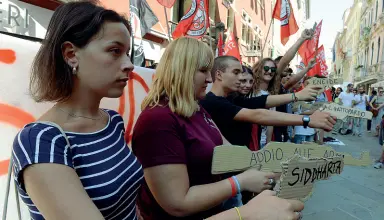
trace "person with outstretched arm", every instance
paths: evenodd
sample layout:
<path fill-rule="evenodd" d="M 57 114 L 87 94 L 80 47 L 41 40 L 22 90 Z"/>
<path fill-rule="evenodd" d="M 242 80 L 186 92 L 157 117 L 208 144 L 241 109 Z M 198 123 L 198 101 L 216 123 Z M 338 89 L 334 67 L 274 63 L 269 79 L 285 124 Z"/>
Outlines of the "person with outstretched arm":
<path fill-rule="evenodd" d="M 328 131 L 332 129 L 335 121 L 328 113 L 316 111 L 312 116 L 305 116 L 295 115 L 268 110 L 264 109 L 279 106 L 294 101 L 312 101 L 316 99 L 318 87 L 307 87 L 298 93 L 294 93 L 281 95 L 267 95 L 251 98 L 246 98 L 239 96 L 233 97 L 228 95 L 237 91 L 240 84 L 239 79 L 242 68 L 240 63 L 235 57 L 227 56 L 222 56 L 215 59 L 212 71 L 213 84 L 211 91 L 207 93 L 206 98 L 200 101 L 204 108 L 210 115 L 219 128 L 225 138 L 232 144 L 237 145 L 248 146 L 251 138 L 252 124 L 256 124 L 273 126 L 278 125 L 282 126 L 297 125 L 304 125 L 305 127 L 320 128 Z"/>
<path fill-rule="evenodd" d="M 292 87 L 301 80 L 315 63 L 315 60 L 311 60 L 307 67 L 302 71 L 292 76 L 287 76 L 287 68 L 289 68 L 289 64 L 293 59 L 301 46 L 304 42 L 313 38 L 314 33 L 314 29 L 305 29 L 302 33 L 301 37 L 297 40 L 295 44 L 291 46 L 291 48 L 282 56 L 277 57 L 275 60 L 277 67 L 277 73 L 283 78 L 287 77 L 288 79 L 284 79 L 285 82 L 282 82 L 279 94 L 287 94 Z M 275 141 L 281 142 L 285 142 L 289 140 L 288 134 L 288 130 L 287 126 L 274 126 L 274 133 Z M 284 104 L 286 105 L 277 106 L 276 111 L 281 112 L 287 113 L 288 105 Z"/>

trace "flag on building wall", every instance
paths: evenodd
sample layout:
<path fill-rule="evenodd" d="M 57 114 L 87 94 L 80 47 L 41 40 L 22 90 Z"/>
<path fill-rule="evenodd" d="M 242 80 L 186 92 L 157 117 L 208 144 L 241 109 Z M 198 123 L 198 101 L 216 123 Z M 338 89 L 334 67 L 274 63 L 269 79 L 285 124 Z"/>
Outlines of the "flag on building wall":
<path fill-rule="evenodd" d="M 281 37 L 281 42 L 284 46 L 288 41 L 290 36 L 296 33 L 299 29 L 299 28 L 295 19 L 293 10 L 291 4 L 289 0 L 277 0 L 276 3 L 275 7 L 273 11 L 273 18 L 277 19 L 277 20 L 281 21 L 281 27 L 280 31 Z"/>
<path fill-rule="evenodd" d="M 306 40 L 301 46 L 298 51 L 299 55 L 303 58 L 301 59 L 305 59 L 312 55 L 318 47 L 319 40 L 321 32 L 322 26 L 322 21 L 316 26 L 313 37 L 311 40 Z"/>
<path fill-rule="evenodd" d="M 139 66 L 145 66 L 145 58 L 142 39 L 145 34 L 149 32 L 154 25 L 159 21 L 151 9 L 146 0 L 130 0 L 130 16 L 133 35 L 133 42 L 134 42 L 132 50 L 133 54 L 133 59 L 132 61 L 134 65 Z"/>
<path fill-rule="evenodd" d="M 235 38 L 235 36 L 233 32 L 231 32 L 224 47 L 223 55 L 236 57 L 241 63 L 241 58 L 238 44 Z"/>
<path fill-rule="evenodd" d="M 316 65 L 306 74 L 309 76 L 314 76 L 318 75 L 319 76 L 323 76 L 327 77 L 328 75 L 328 68 L 326 62 L 325 53 L 323 45 L 322 46 L 318 48 L 317 52 L 313 53 L 309 59 L 307 60 L 309 60 L 316 56 Z"/>
<path fill-rule="evenodd" d="M 168 8 L 172 8 L 176 0 L 157 0 L 161 5 Z"/>
<path fill-rule="evenodd" d="M 209 7 L 208 0 L 192 0 L 191 6 L 185 15 L 181 19 L 174 31 L 172 35 L 174 39 L 176 39 L 182 36 L 186 36 L 196 38 L 198 39 L 203 37 L 207 31 L 210 25 L 209 16 Z"/>

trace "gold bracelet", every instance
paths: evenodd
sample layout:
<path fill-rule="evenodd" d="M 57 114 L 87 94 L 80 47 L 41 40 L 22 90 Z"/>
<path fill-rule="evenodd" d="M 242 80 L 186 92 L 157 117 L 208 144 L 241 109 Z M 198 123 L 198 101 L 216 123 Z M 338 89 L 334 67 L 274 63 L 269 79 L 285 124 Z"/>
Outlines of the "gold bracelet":
<path fill-rule="evenodd" d="M 234 207 L 237 212 L 238 215 L 240 220 L 242 220 L 241 214 L 240 213 L 240 209 L 239 211 L 238 207 Z"/>

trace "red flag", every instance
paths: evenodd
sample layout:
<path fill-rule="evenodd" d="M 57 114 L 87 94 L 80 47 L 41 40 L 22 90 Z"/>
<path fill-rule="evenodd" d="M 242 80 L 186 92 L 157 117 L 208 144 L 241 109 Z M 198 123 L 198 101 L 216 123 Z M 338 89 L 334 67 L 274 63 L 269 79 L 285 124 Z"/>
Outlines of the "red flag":
<path fill-rule="evenodd" d="M 174 31 L 172 35 L 174 39 L 178 38 L 182 36 L 186 36 L 200 39 L 204 36 L 210 25 L 208 9 L 209 9 L 208 0 L 192 0 L 191 6 L 187 13 L 182 17 L 179 23 Z"/>
<path fill-rule="evenodd" d="M 157 0 L 161 5 L 168 8 L 172 8 L 176 0 Z"/>
<path fill-rule="evenodd" d="M 309 76 L 317 76 L 315 75 L 324 76 L 328 76 L 328 71 L 327 73 L 328 68 L 326 62 L 324 49 L 323 44 L 319 49 L 318 47 L 317 53 L 313 53 L 309 59 L 307 60 L 309 60 L 316 56 L 316 65 L 306 74 Z"/>
<path fill-rule="evenodd" d="M 224 50 L 223 55 L 231 56 L 236 57 L 241 63 L 241 58 L 239 48 L 237 43 L 233 32 L 231 32 L 226 43 L 224 47 Z"/>
<path fill-rule="evenodd" d="M 299 55 L 303 58 L 301 59 L 305 59 L 312 55 L 318 47 L 319 39 L 321 31 L 322 25 L 322 20 L 316 27 L 314 35 L 312 39 L 310 40 L 305 41 L 301 46 L 298 51 Z"/>
<path fill-rule="evenodd" d="M 277 0 L 273 13 L 273 18 L 277 19 L 277 20 L 281 21 L 281 42 L 284 46 L 288 41 L 290 36 L 296 33 L 299 29 L 295 19 L 293 10 L 291 4 L 289 0 Z"/>
<path fill-rule="evenodd" d="M 324 91 L 325 96 L 326 96 L 328 102 L 332 102 L 332 89 L 328 89 Z"/>
<path fill-rule="evenodd" d="M 219 36 L 217 48 L 218 51 L 217 56 L 222 56 L 224 52 L 224 46 L 223 37 L 221 33 L 220 32 Z"/>

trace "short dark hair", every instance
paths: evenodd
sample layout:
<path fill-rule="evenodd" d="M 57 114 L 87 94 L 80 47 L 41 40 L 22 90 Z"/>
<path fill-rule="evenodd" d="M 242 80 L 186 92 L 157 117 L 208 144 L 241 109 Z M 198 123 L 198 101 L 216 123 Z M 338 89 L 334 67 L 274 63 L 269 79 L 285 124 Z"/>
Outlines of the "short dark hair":
<path fill-rule="evenodd" d="M 373 90 L 372 93 L 372 95 L 377 95 L 377 91 L 375 90 Z"/>
<path fill-rule="evenodd" d="M 218 70 L 222 71 L 224 72 L 228 66 L 227 61 L 232 60 L 232 61 L 236 61 L 240 62 L 236 57 L 230 56 L 218 56 L 220 57 L 216 57 L 214 61 L 213 67 L 211 71 L 212 80 L 215 81 L 215 75 Z"/>
<path fill-rule="evenodd" d="M 252 70 L 248 67 L 244 65 L 242 65 L 243 72 L 249 73 L 249 74 L 253 75 L 253 74 Z"/>
<path fill-rule="evenodd" d="M 290 74 L 294 73 L 293 72 L 292 68 L 289 68 L 285 71 L 288 72 Z"/>
<path fill-rule="evenodd" d="M 88 44 L 91 38 L 98 34 L 103 25 L 106 21 L 123 23 L 131 34 L 130 26 L 128 20 L 114 11 L 98 6 L 97 1 L 79 1 L 64 4 L 58 7 L 55 11 L 50 21 L 45 38 L 36 56 L 32 65 L 30 83 L 29 87 L 31 94 L 35 101 L 40 102 L 45 101 L 58 102 L 67 100 L 72 94 L 74 84 L 73 79 L 72 69 L 65 60 L 62 53 L 62 44 L 67 41 L 71 42 L 77 47 L 82 48 Z"/>
<path fill-rule="evenodd" d="M 283 57 L 284 56 L 279 56 L 276 58 L 275 59 L 274 61 L 276 62 L 279 62 Z"/>

